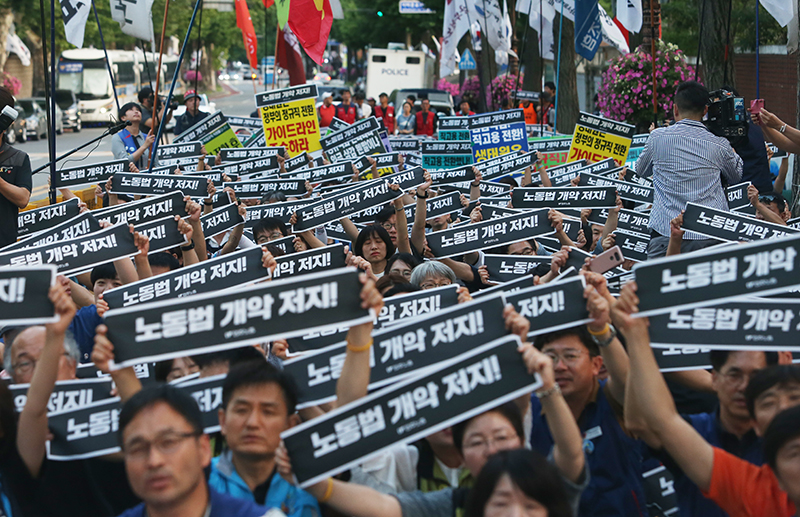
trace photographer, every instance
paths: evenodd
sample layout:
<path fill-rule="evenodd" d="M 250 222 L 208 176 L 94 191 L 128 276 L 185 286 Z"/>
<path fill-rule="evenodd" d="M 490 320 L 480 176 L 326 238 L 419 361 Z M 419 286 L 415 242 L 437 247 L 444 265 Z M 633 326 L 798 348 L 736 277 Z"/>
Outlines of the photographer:
<path fill-rule="evenodd" d="M 184 95 L 184 101 L 186 108 L 185 113 L 178 117 L 174 129 L 174 133 L 176 137 L 183 132 L 208 116 L 209 116 L 209 113 L 199 111 L 199 107 L 200 97 L 195 90 L 188 90 Z"/>
<path fill-rule="evenodd" d="M 18 219 L 19 209 L 26 206 L 30 198 L 32 187 L 32 178 L 30 160 L 26 153 L 13 148 L 7 144 L 4 135 L 5 131 L 0 131 L 0 138 L 2 142 L 0 146 L 0 219 L 3 223 L 0 227 L 0 247 L 16 242 L 18 234 Z M 11 92 L 6 87 L 0 87 L 0 111 L 7 106 L 14 107 L 15 101 Z"/>
<path fill-rule="evenodd" d="M 757 188 L 759 192 L 766 194 L 773 192 L 773 180 L 767 155 L 766 150 L 764 133 L 758 125 L 748 120 L 747 138 L 734 139 L 731 143 L 735 151 L 743 160 L 742 182 L 749 182 Z M 739 97 L 738 91 L 729 86 L 723 86 L 722 89 L 732 92 L 734 96 Z"/>
<path fill-rule="evenodd" d="M 138 98 L 141 106 L 142 118 L 142 131 L 146 132 L 153 129 L 153 113 L 155 104 L 155 96 L 153 90 L 150 86 L 144 86 L 138 95 Z M 177 106 L 173 106 L 167 111 L 166 116 L 165 125 L 172 117 L 172 110 Z M 158 115 L 158 119 L 159 123 L 165 115 L 164 107 L 162 106 Z M 164 103 L 159 100 L 159 104 Z"/>
<path fill-rule="evenodd" d="M 709 93 L 705 87 L 693 80 L 679 84 L 675 94 L 673 110 L 676 123 L 668 127 L 655 129 L 651 134 L 643 151 L 636 164 L 636 173 L 644 177 L 653 176 L 654 190 L 654 202 L 650 220 L 651 239 L 648 249 L 648 259 L 665 256 L 669 242 L 670 221 L 681 213 L 688 201 L 712 208 L 727 210 L 728 204 L 722 184 L 722 176 L 731 186 L 741 181 L 743 165 L 742 159 L 736 154 L 728 141 L 711 133 L 701 121 L 708 110 Z M 685 232 L 681 252 L 688 252 L 711 246 L 715 241 L 692 232 Z"/>

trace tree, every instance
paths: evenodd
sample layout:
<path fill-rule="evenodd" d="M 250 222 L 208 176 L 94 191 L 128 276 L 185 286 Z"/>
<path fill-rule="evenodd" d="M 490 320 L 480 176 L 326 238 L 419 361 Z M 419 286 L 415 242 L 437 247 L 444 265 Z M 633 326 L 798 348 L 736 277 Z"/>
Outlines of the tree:
<path fill-rule="evenodd" d="M 413 46 L 423 42 L 429 47 L 433 46 L 431 35 L 440 36 L 442 31 L 444 6 L 442 2 L 427 3 L 437 11 L 432 14 L 409 15 L 399 14 L 397 0 L 342 0 L 344 19 L 335 21 L 332 28 L 331 38 L 344 43 L 351 49 L 364 48 L 371 46 L 377 48 L 385 48 L 389 42 L 405 42 L 410 33 Z"/>
<path fill-rule="evenodd" d="M 572 134 L 580 113 L 577 85 L 577 79 L 576 56 L 574 40 L 574 23 L 565 18 L 561 24 L 559 20 L 561 14 L 557 13 L 553 23 L 554 39 L 558 39 L 558 26 L 562 25 L 561 35 L 561 46 L 560 77 L 558 84 L 557 127 L 557 131 L 567 134 Z"/>

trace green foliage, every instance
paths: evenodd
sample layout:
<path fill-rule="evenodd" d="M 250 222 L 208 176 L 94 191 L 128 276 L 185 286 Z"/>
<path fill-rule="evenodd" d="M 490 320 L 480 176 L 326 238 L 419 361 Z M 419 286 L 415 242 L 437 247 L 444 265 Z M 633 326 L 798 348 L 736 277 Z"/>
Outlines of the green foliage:
<path fill-rule="evenodd" d="M 411 34 L 412 44 L 424 43 L 430 47 L 434 46 L 430 35 L 441 35 L 443 22 L 444 2 L 428 2 L 428 6 L 437 11 L 433 14 L 421 15 L 399 15 L 397 0 L 341 0 L 345 19 L 334 21 L 330 38 L 344 43 L 351 48 L 363 48 L 367 47 L 384 48 L 391 42 L 405 42 L 407 31 Z M 378 15 L 379 10 L 384 16 Z"/>

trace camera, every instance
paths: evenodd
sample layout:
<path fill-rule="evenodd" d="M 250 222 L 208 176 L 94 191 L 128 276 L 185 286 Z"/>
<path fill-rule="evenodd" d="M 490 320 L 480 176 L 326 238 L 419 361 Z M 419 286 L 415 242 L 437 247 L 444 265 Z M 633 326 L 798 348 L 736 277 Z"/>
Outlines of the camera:
<path fill-rule="evenodd" d="M 748 137 L 748 122 L 745 107 L 744 98 L 735 96 L 733 92 L 723 89 L 709 93 L 708 112 L 704 124 L 713 134 L 728 139 L 733 146 L 747 138 Z"/>
<path fill-rule="evenodd" d="M 169 110 L 173 111 L 177 109 L 179 105 L 178 101 L 172 100 L 169 104 L 167 108 Z M 166 98 L 162 96 L 158 97 L 157 105 L 159 106 L 163 104 L 166 100 Z"/>
<path fill-rule="evenodd" d="M 0 114 L 0 132 L 6 131 L 14 122 L 18 118 L 18 113 L 15 109 L 10 106 L 5 106 Z"/>

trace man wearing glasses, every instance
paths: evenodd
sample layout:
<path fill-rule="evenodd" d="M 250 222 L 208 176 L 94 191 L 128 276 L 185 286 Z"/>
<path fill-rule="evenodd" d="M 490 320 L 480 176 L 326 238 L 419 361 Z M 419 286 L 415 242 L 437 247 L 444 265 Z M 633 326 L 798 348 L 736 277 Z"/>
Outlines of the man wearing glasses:
<path fill-rule="evenodd" d="M 155 517 L 165 515 L 179 515 L 203 517 L 240 517 L 283 516 L 279 510 L 270 510 L 251 501 L 222 494 L 209 488 L 204 473 L 211 460 L 211 448 L 208 435 L 203 434 L 202 417 L 199 407 L 193 398 L 168 384 L 142 390 L 128 400 L 120 413 L 119 424 L 120 440 L 125 460 L 125 468 L 133 491 L 143 500 L 141 504 L 123 513 L 120 517 Z"/>
<path fill-rule="evenodd" d="M 10 346 L 6 349 L 4 361 L 7 373 L 11 376 L 15 384 L 23 384 L 30 383 L 37 363 L 45 346 L 46 330 L 44 326 L 33 326 L 21 331 L 14 339 Z M 77 344 L 71 335 L 67 335 L 64 344 L 64 350 L 58 362 L 57 380 L 59 381 L 75 379 L 77 366 L 80 354 Z"/>

